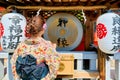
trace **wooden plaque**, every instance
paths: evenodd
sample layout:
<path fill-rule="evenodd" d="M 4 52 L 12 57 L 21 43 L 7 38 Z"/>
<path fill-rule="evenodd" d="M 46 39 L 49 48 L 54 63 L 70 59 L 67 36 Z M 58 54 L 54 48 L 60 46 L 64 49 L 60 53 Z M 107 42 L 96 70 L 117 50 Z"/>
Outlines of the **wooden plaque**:
<path fill-rule="evenodd" d="M 48 40 L 52 41 L 52 42 L 57 44 L 57 50 L 60 51 L 65 51 L 72 50 L 77 47 L 80 43 L 82 39 L 83 33 L 83 29 L 80 21 L 74 16 L 70 14 L 64 13 L 59 13 L 57 14 L 56 14 L 52 16 L 46 21 L 47 27 L 46 32 L 45 30 L 44 38 Z"/>

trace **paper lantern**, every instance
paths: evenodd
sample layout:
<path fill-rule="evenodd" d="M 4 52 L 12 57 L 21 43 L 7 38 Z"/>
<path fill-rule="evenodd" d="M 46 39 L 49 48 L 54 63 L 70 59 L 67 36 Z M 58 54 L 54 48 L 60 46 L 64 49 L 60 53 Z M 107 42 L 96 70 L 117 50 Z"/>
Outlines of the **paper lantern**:
<path fill-rule="evenodd" d="M 3 51 L 10 52 L 8 53 L 13 52 L 14 52 L 14 51 L 16 48 L 19 42 L 20 43 L 24 38 L 25 40 L 25 32 L 26 20 L 24 16 L 20 14 L 16 13 L 9 13 L 4 15 L 3 15 L 1 19 L 1 22 L 3 26 L 4 31 L 2 32 L 4 32 L 2 36 L 1 37 L 1 44 Z"/>
<path fill-rule="evenodd" d="M 120 16 L 114 13 L 106 13 L 98 17 L 97 22 L 97 27 L 96 25 L 97 33 L 98 41 L 98 45 L 101 51 L 105 52 L 107 54 L 113 54 L 118 52 L 120 44 Z"/>
<path fill-rule="evenodd" d="M 4 32 L 4 29 L 2 23 L 0 21 L 0 38 L 1 38 Z"/>

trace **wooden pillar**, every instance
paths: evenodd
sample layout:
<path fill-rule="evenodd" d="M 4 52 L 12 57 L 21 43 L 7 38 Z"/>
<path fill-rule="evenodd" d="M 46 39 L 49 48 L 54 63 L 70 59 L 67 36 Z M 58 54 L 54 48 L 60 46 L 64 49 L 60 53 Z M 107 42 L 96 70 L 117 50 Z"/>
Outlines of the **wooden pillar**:
<path fill-rule="evenodd" d="M 105 66 L 106 57 L 105 53 L 103 53 L 99 48 L 98 50 L 98 68 L 100 75 L 100 80 L 105 80 L 105 72 L 106 74 L 105 70 L 106 72 L 105 68 L 106 64 Z"/>
<path fill-rule="evenodd" d="M 85 50 L 88 50 L 89 49 L 89 45 L 92 41 L 93 43 L 94 26 L 94 23 L 92 22 L 96 22 L 96 19 L 99 18 L 97 17 L 101 15 L 101 10 L 98 10 L 96 14 L 91 12 L 94 12 L 92 11 L 88 12 L 86 15 L 87 19 L 86 23 L 85 27 L 86 25 L 85 32 Z M 100 75 L 100 80 L 105 80 L 106 78 L 106 73 L 105 75 L 106 71 L 105 73 L 106 69 L 106 62 L 105 64 L 106 60 L 106 54 L 104 53 L 98 48 L 98 54 L 97 52 L 98 56 L 98 68 Z"/>
<path fill-rule="evenodd" d="M 93 34 L 93 25 L 91 23 L 91 18 L 89 12 L 87 12 L 86 15 L 87 20 L 85 26 L 85 50 L 88 50 L 89 48 L 90 43 L 92 42 Z"/>
<path fill-rule="evenodd" d="M 85 50 L 89 50 L 90 46 L 89 47 L 90 43 L 95 43 L 92 41 L 94 41 L 93 37 L 94 39 L 94 28 L 96 27 L 95 24 L 96 20 L 99 15 L 99 12 L 94 10 L 90 10 L 92 11 L 86 11 L 86 16 L 87 20 L 85 26 Z"/>
<path fill-rule="evenodd" d="M 27 14 L 27 10 L 21 10 L 24 12 L 22 13 L 25 17 L 29 16 Z"/>

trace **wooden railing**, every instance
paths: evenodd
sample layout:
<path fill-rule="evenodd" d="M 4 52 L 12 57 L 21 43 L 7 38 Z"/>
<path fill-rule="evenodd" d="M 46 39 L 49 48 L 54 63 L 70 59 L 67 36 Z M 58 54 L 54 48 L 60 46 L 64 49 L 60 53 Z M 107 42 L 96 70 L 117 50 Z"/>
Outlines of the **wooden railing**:
<path fill-rule="evenodd" d="M 111 80 L 111 78 L 114 78 L 112 80 L 120 80 L 120 53 L 115 53 L 114 56 L 109 56 L 109 58 L 110 59 L 106 60 L 106 80 Z M 113 59 L 115 62 L 115 63 L 114 67 L 111 67 L 112 63 L 111 62 Z"/>
<path fill-rule="evenodd" d="M 87 80 L 85 79 L 89 80 L 87 79 L 92 80 L 97 80 L 101 77 L 99 77 L 98 64 L 98 57 L 96 52 L 81 52 L 72 51 L 68 52 L 60 52 L 60 54 L 73 54 L 74 56 L 74 71 L 72 76 L 70 75 L 59 75 L 62 76 L 62 80 L 67 80 L 72 79 L 74 80 L 76 78 L 78 80 Z M 106 69 L 106 79 L 104 80 L 111 80 L 111 79 L 112 78 L 110 77 L 115 78 L 113 79 L 112 80 L 120 80 L 120 53 L 116 53 L 114 56 L 110 56 L 110 58 L 108 61 L 106 58 L 106 67 L 105 65 Z M 0 61 L 5 58 L 8 59 L 7 64 L 7 74 L 6 76 L 8 77 L 4 80 L 13 80 L 11 71 L 10 58 L 9 54 L 4 52 L 0 52 Z M 109 67 L 111 66 L 111 60 L 115 60 L 115 67 L 113 68 Z M 113 75 L 111 77 L 111 72 L 111 70 Z M 1 71 L 0 74 L 2 74 Z M 68 67 L 70 66 L 69 64 Z"/>
<path fill-rule="evenodd" d="M 1 76 L 0 76 L 0 80 L 3 80 L 4 77 L 4 80 L 7 79 L 5 80 L 10 80 L 9 77 L 10 76 L 9 73 L 10 69 L 9 71 L 9 67 L 10 61 L 9 63 L 10 57 L 9 59 L 9 54 L 4 52 L 0 52 L 0 62 L 3 63 L 1 66 L 0 64 L 0 68 L 4 67 L 3 69 L 4 69 L 4 72 L 1 72 L 0 70 L 0 75 L 3 75 Z M 7 72 L 4 76 L 5 70 L 5 68 L 7 67 Z M 6 64 L 4 64 L 4 62 L 5 58 L 6 60 Z M 3 66 L 7 66 L 5 67 Z M 6 79 L 5 77 L 6 75 Z"/>
<path fill-rule="evenodd" d="M 76 52 L 73 51 L 69 51 L 71 52 L 59 52 L 62 54 L 73 54 L 74 56 L 74 71 L 73 76 L 70 77 L 69 75 L 65 75 L 61 76 L 62 78 L 62 80 L 76 79 L 75 78 L 82 80 L 84 79 L 97 80 L 99 79 L 99 75 L 97 63 L 98 59 L 97 61 L 98 57 L 97 59 L 97 53 L 95 52 L 80 52 L 74 51 Z M 67 69 L 70 65 L 67 65 L 69 66 L 66 66 Z"/>

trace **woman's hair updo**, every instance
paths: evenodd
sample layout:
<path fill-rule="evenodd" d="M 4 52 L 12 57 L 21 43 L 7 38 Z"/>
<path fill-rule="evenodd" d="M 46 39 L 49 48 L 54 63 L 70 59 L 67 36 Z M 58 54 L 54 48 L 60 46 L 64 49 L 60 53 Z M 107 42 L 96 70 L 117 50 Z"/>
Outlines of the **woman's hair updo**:
<path fill-rule="evenodd" d="M 29 21 L 28 22 L 28 26 L 27 24 L 26 32 L 31 35 L 35 35 L 39 33 L 39 32 L 43 30 L 43 26 L 45 22 L 43 17 L 40 15 L 36 16 L 35 16 Z"/>

